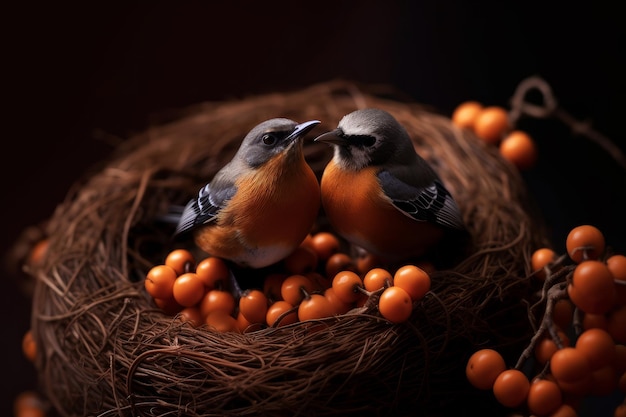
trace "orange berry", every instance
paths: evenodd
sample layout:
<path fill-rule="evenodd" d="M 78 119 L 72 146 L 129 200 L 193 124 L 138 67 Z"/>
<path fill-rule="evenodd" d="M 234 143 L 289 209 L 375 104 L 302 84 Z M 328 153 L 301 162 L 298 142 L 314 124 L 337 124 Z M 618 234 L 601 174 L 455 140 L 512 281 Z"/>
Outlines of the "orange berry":
<path fill-rule="evenodd" d="M 335 234 L 328 232 L 319 232 L 312 236 L 311 241 L 311 245 L 314 250 L 317 254 L 319 259 L 323 261 L 327 260 L 334 254 L 339 252 L 341 244 L 339 238 Z"/>
<path fill-rule="evenodd" d="M 482 390 L 489 390 L 493 388 L 493 385 L 497 377 L 506 370 L 506 365 L 503 358 L 500 353 L 492 349 L 481 349 L 472 354 L 467 363 L 466 368 L 466 375 L 470 383 L 475 387 Z"/>
<path fill-rule="evenodd" d="M 507 160 L 521 170 L 529 169 L 534 165 L 537 159 L 537 150 L 534 140 L 529 135 L 521 131 L 517 130 L 510 133 L 500 142 L 499 149 L 501 155 Z"/>
<path fill-rule="evenodd" d="M 237 330 L 241 333 L 245 333 L 248 328 L 253 324 L 245 318 L 241 311 L 237 311 L 236 318 L 235 317 Z"/>
<path fill-rule="evenodd" d="M 334 277 L 338 273 L 346 270 L 353 271 L 357 271 L 355 263 L 351 257 L 344 253 L 340 252 L 334 254 L 330 256 L 326 262 L 325 267 L 325 272 L 327 277 Z"/>
<path fill-rule="evenodd" d="M 236 318 L 237 328 L 240 333 L 246 333 L 255 331 L 259 330 L 263 328 L 265 324 L 265 319 L 264 317 L 263 322 L 259 323 L 252 323 L 246 319 L 244 315 L 239 311 Z"/>
<path fill-rule="evenodd" d="M 590 393 L 592 395 L 601 397 L 610 395 L 618 386 L 618 374 L 612 366 L 608 365 L 597 369 L 592 372 L 592 381 Z"/>
<path fill-rule="evenodd" d="M 317 272 L 309 272 L 303 275 L 310 279 L 316 289 L 322 291 L 332 286 L 332 280 Z"/>
<path fill-rule="evenodd" d="M 565 395 L 566 399 L 570 398 L 575 397 L 581 398 L 587 395 L 591 392 L 593 383 L 593 378 L 591 372 L 589 374 L 579 380 L 569 381 L 555 380 Z"/>
<path fill-rule="evenodd" d="M 27 408 L 23 409 L 20 413 L 15 416 L 17 417 L 45 417 L 46 415 L 45 410 L 41 408 L 31 407 L 33 408 Z"/>
<path fill-rule="evenodd" d="M 199 308 L 195 306 L 191 307 L 187 307 L 182 309 L 179 314 L 179 318 L 184 322 L 191 324 L 193 327 L 197 327 L 201 325 L 203 321 L 201 312 Z"/>
<path fill-rule="evenodd" d="M 474 130 L 477 136 L 487 143 L 494 145 L 498 143 L 506 132 L 510 129 L 508 115 L 504 108 L 496 106 L 490 106 L 482 109 L 477 115 L 474 121 Z"/>
<path fill-rule="evenodd" d="M 266 276 L 263 282 L 263 291 L 267 298 L 272 302 L 282 300 L 281 289 L 282 283 L 288 276 L 287 274 L 277 273 L 273 273 Z"/>
<path fill-rule="evenodd" d="M 520 405 L 526 401 L 527 399 L 530 387 L 530 383 L 524 373 L 516 369 L 508 369 L 499 374 L 494 383 L 493 388 L 493 392 L 498 402 L 506 407 L 512 408 Z"/>
<path fill-rule="evenodd" d="M 595 260 L 600 258 L 604 251 L 605 247 L 605 241 L 604 236 L 600 230 L 594 226 L 588 225 L 582 225 L 574 228 L 570 231 L 566 239 L 566 245 L 567 253 L 574 262 L 580 263 L 584 260 Z"/>
<path fill-rule="evenodd" d="M 562 404 L 562 394 L 560 388 L 555 382 L 545 379 L 532 381 L 529 388 L 527 400 L 527 404 L 530 411 L 535 415 L 544 416 L 548 415 L 557 410 Z"/>
<path fill-rule="evenodd" d="M 211 313 L 215 311 L 221 311 L 229 315 L 233 314 L 236 304 L 236 302 L 233 296 L 230 292 L 215 289 L 207 292 L 202 299 L 199 305 L 202 316 L 206 318 Z"/>
<path fill-rule="evenodd" d="M 352 303 L 357 301 L 360 296 L 360 292 L 357 287 L 363 287 L 363 283 L 359 276 L 354 271 L 341 271 L 333 277 L 332 287 L 337 297 L 346 303 Z"/>
<path fill-rule="evenodd" d="M 329 300 L 320 294 L 313 294 L 301 301 L 298 310 L 298 319 L 302 322 L 308 320 L 320 319 L 334 316 L 334 309 Z"/>
<path fill-rule="evenodd" d="M 203 297 L 205 293 L 205 288 L 201 279 L 193 272 L 187 272 L 177 277 L 174 282 L 172 290 L 174 299 L 183 307 L 191 307 L 198 303 Z"/>
<path fill-rule="evenodd" d="M 615 304 L 619 306 L 626 305 L 626 256 L 619 254 L 610 256 L 606 261 L 607 266 L 615 281 L 616 297 Z"/>
<path fill-rule="evenodd" d="M 553 249 L 547 248 L 541 248 L 534 251 L 531 257 L 531 264 L 532 270 L 537 278 L 545 281 L 546 275 L 544 268 L 556 259 L 556 254 Z"/>
<path fill-rule="evenodd" d="M 152 297 L 156 299 L 168 299 L 172 297 L 173 293 L 173 285 L 177 277 L 175 270 L 169 266 L 165 265 L 156 265 L 149 270 L 144 281 L 145 288 Z"/>
<path fill-rule="evenodd" d="M 410 318 L 413 309 L 411 297 L 405 290 L 399 287 L 393 286 L 385 289 L 379 299 L 379 303 L 378 305 L 379 311 L 383 317 L 393 323 L 401 323 L 406 321 Z"/>
<path fill-rule="evenodd" d="M 461 128 L 466 128 L 473 129 L 474 123 L 478 115 L 483 108 L 482 104 L 476 101 L 466 101 L 457 106 L 453 113 L 451 117 L 453 124 Z"/>
<path fill-rule="evenodd" d="M 47 253 L 49 245 L 49 238 L 43 238 L 36 243 L 31 249 L 28 255 L 27 262 L 28 264 L 37 265 L 41 264 Z"/>
<path fill-rule="evenodd" d="M 592 328 L 597 328 L 605 330 L 609 329 L 608 328 L 608 320 L 605 314 L 596 314 L 584 313 L 582 320 L 582 326 L 585 331 Z"/>
<path fill-rule="evenodd" d="M 17 395 L 13 402 L 13 409 L 15 417 L 44 417 L 45 415 L 43 402 L 39 395 L 35 391 L 26 390 Z"/>
<path fill-rule="evenodd" d="M 581 310 L 586 313 L 597 314 L 604 314 L 612 307 L 615 297 L 615 288 L 612 276 L 606 265 L 600 261 L 590 260 L 580 262 L 576 267 L 572 276 L 572 281 L 568 288 L 568 294 L 572 302 Z"/>
<path fill-rule="evenodd" d="M 157 306 L 167 315 L 173 316 L 180 312 L 184 308 L 172 297 L 165 299 L 155 298 L 154 301 Z"/>
<path fill-rule="evenodd" d="M 292 305 L 285 301 L 280 300 L 274 303 L 269 307 L 266 316 L 266 322 L 269 326 L 274 327 L 278 327 L 294 323 L 298 321 L 297 310 Z"/>
<path fill-rule="evenodd" d="M 205 319 L 205 323 L 211 328 L 218 332 L 239 332 L 237 320 L 229 314 L 224 311 L 220 310 L 210 312 Z"/>
<path fill-rule="evenodd" d="M 265 322 L 268 305 L 268 299 L 262 291 L 255 289 L 245 290 L 239 301 L 239 305 L 240 313 L 251 323 L 263 323 Z"/>
<path fill-rule="evenodd" d="M 195 267 L 195 259 L 193 255 L 188 250 L 184 249 L 175 249 L 168 254 L 166 258 L 164 263 L 174 269 L 178 275 L 193 271 Z"/>
<path fill-rule="evenodd" d="M 543 365 L 548 362 L 554 353 L 559 349 L 554 341 L 549 335 L 545 335 L 537 344 L 534 351 L 535 357 L 539 363 Z M 558 329 L 557 333 L 564 347 L 569 346 L 570 341 L 566 334 Z"/>
<path fill-rule="evenodd" d="M 228 287 L 230 272 L 226 262 L 220 258 L 214 257 L 207 257 L 199 262 L 195 272 L 202 281 L 207 290 L 218 289 L 224 289 Z"/>
<path fill-rule="evenodd" d="M 385 264 L 379 257 L 375 255 L 370 253 L 365 254 L 357 257 L 356 262 L 356 269 L 359 274 L 363 276 L 369 271 L 373 269 L 380 268 Z"/>
<path fill-rule="evenodd" d="M 294 306 L 298 305 L 303 300 L 307 294 L 311 294 L 314 290 L 314 284 L 310 279 L 302 275 L 291 275 L 284 280 L 281 286 L 281 295 L 283 300 Z"/>
<path fill-rule="evenodd" d="M 286 271 L 290 274 L 304 274 L 316 269 L 318 261 L 318 255 L 312 248 L 305 246 L 299 246 L 289 255 L 283 261 Z"/>
<path fill-rule="evenodd" d="M 626 281 L 626 256 L 619 254 L 613 255 L 606 259 L 606 263 L 608 268 L 611 272 L 615 280 Z"/>
<path fill-rule="evenodd" d="M 560 299 L 554 304 L 553 313 L 553 320 L 556 325 L 561 329 L 566 330 L 572 322 L 574 311 L 574 305 L 570 300 L 566 299 Z"/>
<path fill-rule="evenodd" d="M 575 344 L 575 349 L 583 353 L 589 362 L 591 370 L 595 370 L 608 365 L 614 361 L 615 357 L 615 344 L 610 334 L 604 330 L 595 328 L 592 328 L 581 333 Z"/>
<path fill-rule="evenodd" d="M 409 295 L 413 301 L 421 300 L 430 289 L 431 283 L 430 276 L 422 269 L 414 265 L 405 265 L 397 270 L 394 275 L 393 282 L 394 286 L 404 289 Z"/>
<path fill-rule="evenodd" d="M 36 358 L 37 352 L 37 346 L 35 341 L 31 330 L 27 330 L 23 336 L 22 341 L 22 351 L 24 355 L 30 362 L 34 362 Z"/>
<path fill-rule="evenodd" d="M 324 295 L 331 305 L 335 314 L 339 315 L 347 313 L 352 307 L 354 305 L 351 303 L 346 303 L 337 296 L 333 288 L 331 287 L 324 290 Z"/>
<path fill-rule="evenodd" d="M 393 281 L 393 277 L 389 271 L 383 268 L 375 268 L 368 271 L 363 278 L 363 284 L 365 289 L 372 292 L 391 285 Z"/>
<path fill-rule="evenodd" d="M 572 347 L 564 347 L 553 354 L 550 360 L 550 371 L 560 385 L 563 382 L 569 383 L 582 380 L 590 376 L 591 372 L 589 361 L 583 352 Z"/>

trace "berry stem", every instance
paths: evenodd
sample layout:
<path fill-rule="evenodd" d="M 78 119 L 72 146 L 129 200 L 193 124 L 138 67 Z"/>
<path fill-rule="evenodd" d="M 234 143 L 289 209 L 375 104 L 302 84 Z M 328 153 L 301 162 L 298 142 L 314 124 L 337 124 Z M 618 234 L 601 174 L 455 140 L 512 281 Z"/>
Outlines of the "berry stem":
<path fill-rule="evenodd" d="M 515 366 L 515 369 L 521 370 L 522 367 L 526 360 L 531 357 L 538 342 L 547 330 L 559 348 L 562 348 L 562 343 L 556 332 L 556 329 L 552 318 L 554 306 L 558 300 L 562 299 L 567 297 L 567 282 L 560 282 L 551 286 L 550 286 L 545 295 L 545 298 L 542 294 L 542 299 L 546 298 L 546 306 L 544 314 L 539 327 L 522 353 Z M 561 274 L 555 274 L 559 276 Z"/>
<path fill-rule="evenodd" d="M 583 330 L 582 319 L 583 321 L 583 313 L 580 309 L 576 307 L 574 310 L 572 322 L 572 326 L 574 331 L 574 334 L 577 336 L 581 334 Z"/>
<path fill-rule="evenodd" d="M 530 308 L 530 312 L 531 312 L 544 303 L 548 297 L 551 288 L 552 288 L 559 283 L 562 283 L 563 277 L 566 277 L 566 283 L 569 276 L 573 271 L 574 267 L 573 266 L 560 268 L 556 272 L 552 272 L 554 267 L 562 264 L 567 257 L 567 255 L 562 255 L 556 260 L 551 264 L 553 268 L 546 270 L 546 278 L 543 284 L 541 294 L 541 298 L 534 304 Z M 544 314 L 545 317 L 545 311 Z"/>
<path fill-rule="evenodd" d="M 354 288 L 355 292 L 359 292 L 369 297 L 370 297 L 376 292 L 369 291 L 363 287 L 359 285 L 355 285 Z"/>
<path fill-rule="evenodd" d="M 279 327 L 280 324 L 283 319 L 289 315 L 292 314 L 296 313 L 298 309 L 298 306 L 295 306 L 290 309 L 285 311 L 277 317 L 273 324 L 269 327 L 275 328 Z"/>
<path fill-rule="evenodd" d="M 536 379 L 545 379 L 546 375 L 547 376 L 550 371 L 550 361 L 548 360 L 544 365 L 544 366 L 540 372 L 539 372 L 535 378 Z"/>

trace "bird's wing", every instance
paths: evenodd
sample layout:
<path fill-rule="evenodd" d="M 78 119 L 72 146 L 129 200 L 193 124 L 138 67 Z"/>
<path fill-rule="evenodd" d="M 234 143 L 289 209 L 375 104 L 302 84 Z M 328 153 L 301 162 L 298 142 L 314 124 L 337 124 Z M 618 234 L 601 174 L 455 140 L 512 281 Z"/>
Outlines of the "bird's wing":
<path fill-rule="evenodd" d="M 199 225 L 206 224 L 214 221 L 218 213 L 225 204 L 236 192 L 236 186 L 232 183 L 218 185 L 210 183 L 201 188 L 197 197 L 189 201 L 183 210 L 174 235 L 176 235 L 190 231 Z"/>
<path fill-rule="evenodd" d="M 387 170 L 383 170 L 378 173 L 378 178 L 384 192 L 392 201 L 396 208 L 406 215 L 418 221 L 427 221 L 455 229 L 465 229 L 458 206 L 451 195 L 438 178 L 434 178 L 425 184 L 415 185 L 410 184 L 412 176 L 408 175 L 401 179 Z"/>

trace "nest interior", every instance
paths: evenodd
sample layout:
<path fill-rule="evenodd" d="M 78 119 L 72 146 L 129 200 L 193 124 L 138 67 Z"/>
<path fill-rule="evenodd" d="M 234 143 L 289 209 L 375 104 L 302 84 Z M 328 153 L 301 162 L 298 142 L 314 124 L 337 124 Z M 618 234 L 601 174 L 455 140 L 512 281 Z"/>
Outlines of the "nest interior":
<path fill-rule="evenodd" d="M 36 362 L 41 388 L 59 415 L 251 415 L 399 415 L 402 409 L 413 415 L 448 415 L 497 409 L 490 395 L 472 388 L 465 379 L 465 363 L 472 352 L 481 347 L 497 347 L 512 363 L 530 338 L 533 325 L 527 306 L 535 291 L 529 269 L 530 254 L 547 240 L 529 205 L 524 183 L 516 169 L 471 133 L 453 126 L 449 118 L 428 110 L 418 103 L 397 99 L 386 93 L 339 80 L 295 91 L 261 95 L 239 100 L 203 104 L 170 121 L 153 127 L 125 141 L 108 162 L 74 188 L 48 221 L 45 232 L 51 242 L 44 263 L 30 273 L 37 279 L 33 296 L 32 330 L 39 347 Z M 392 325 L 372 314 L 349 314 L 321 321 L 314 331 L 307 322 L 248 333 L 218 333 L 189 326 L 157 309 L 144 289 L 142 279 L 150 267 L 161 262 L 171 247 L 170 230 L 154 221 L 171 203 L 183 204 L 232 157 L 245 133 L 262 120 L 284 116 L 300 122 L 315 119 L 322 121 L 317 131 L 332 130 L 344 114 L 363 107 L 379 107 L 392 113 L 408 130 L 419 153 L 434 166 L 458 202 L 475 244 L 473 252 L 453 267 L 433 273 L 431 291 L 415 309 L 409 323 Z M 319 176 L 330 156 L 327 145 L 305 144 L 306 158 Z"/>

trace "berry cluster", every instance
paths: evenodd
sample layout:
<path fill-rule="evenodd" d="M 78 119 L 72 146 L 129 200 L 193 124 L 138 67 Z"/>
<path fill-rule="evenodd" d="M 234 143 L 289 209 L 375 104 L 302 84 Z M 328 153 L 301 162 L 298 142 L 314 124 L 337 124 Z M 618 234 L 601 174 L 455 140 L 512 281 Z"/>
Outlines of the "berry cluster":
<path fill-rule="evenodd" d="M 425 270 L 415 265 L 405 265 L 393 271 L 377 266 L 376 260 L 369 256 L 355 259 L 340 250 L 340 240 L 333 234 L 326 231 L 308 236 L 294 252 L 282 261 L 279 272 L 274 271 L 259 279 L 259 285 L 239 292 L 227 264 L 221 259 L 209 256 L 197 263 L 191 253 L 185 249 L 175 249 L 169 253 L 163 264 L 154 266 L 147 272 L 144 283 L 146 289 L 160 308 L 168 314 L 179 317 L 196 327 L 204 325 L 218 331 L 233 331 L 246 332 L 311 320 L 323 319 L 352 312 L 356 314 L 362 311 L 376 311 L 384 318 L 393 323 L 400 323 L 409 319 L 416 303 L 420 301 L 430 289 L 430 276 Z"/>
<path fill-rule="evenodd" d="M 540 300 L 530 310 L 543 308 L 539 327 L 534 336 L 514 367 L 508 369 L 502 356 L 494 349 L 480 349 L 469 358 L 465 372 L 470 383 L 478 389 L 492 390 L 496 400 L 506 407 L 525 409 L 535 416 L 577 416 L 576 411 L 582 399 L 590 396 L 605 397 L 617 392 L 626 393 L 626 255 L 606 253 L 604 236 L 600 230 L 590 224 L 572 228 L 566 239 L 567 254 L 558 257 L 551 248 L 540 248 L 531 255 L 533 278 L 543 281 L 543 289 Z M 615 417 L 626 417 L 626 402 L 615 408 Z M 529 360 L 535 361 L 529 374 L 528 368 Z"/>
<path fill-rule="evenodd" d="M 484 107 L 481 103 L 474 101 L 467 101 L 459 105 L 454 111 L 451 118 L 453 123 L 458 127 L 472 130 L 477 136 L 489 145 L 498 146 L 499 152 L 503 157 L 521 170 L 529 169 L 534 165 L 537 159 L 537 149 L 534 141 L 525 131 L 514 129 L 511 125 L 507 111 L 503 108 L 498 106 L 490 106 Z"/>

